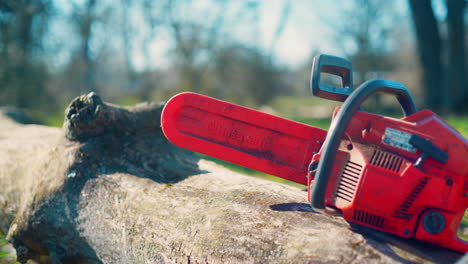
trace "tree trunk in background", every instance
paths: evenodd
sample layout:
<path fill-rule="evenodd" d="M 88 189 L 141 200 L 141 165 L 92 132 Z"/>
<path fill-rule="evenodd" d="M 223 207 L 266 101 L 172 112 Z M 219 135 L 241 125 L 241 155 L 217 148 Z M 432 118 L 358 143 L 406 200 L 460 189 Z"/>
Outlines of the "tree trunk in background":
<path fill-rule="evenodd" d="M 446 107 L 457 112 L 467 111 L 468 107 L 467 103 L 468 97 L 468 87 L 465 74 L 466 65 L 465 61 L 464 24 L 464 10 L 465 0 L 447 0 L 447 13 L 448 35 L 448 56 L 449 54 L 447 73 L 447 89 L 450 89 L 450 94 L 449 98 L 452 99 Z"/>
<path fill-rule="evenodd" d="M 24 108 L 33 108 L 37 107 L 43 103 L 42 99 L 48 94 L 45 88 L 48 74 L 46 66 L 37 60 L 42 52 L 40 45 L 45 38 L 46 34 L 45 28 L 51 15 L 50 11 L 52 4 L 50 0 L 19 0 L 15 1 L 1 1 L 0 8 L 0 105 L 13 105 Z"/>
<path fill-rule="evenodd" d="M 94 74 L 95 72 L 95 62 L 91 52 L 92 30 L 93 25 L 95 22 L 96 18 L 94 14 L 94 10 L 96 5 L 96 0 L 88 0 L 83 7 L 82 14 L 80 14 L 80 10 L 77 10 L 77 21 L 79 29 L 81 40 L 80 56 L 83 61 L 84 73 L 83 87 L 79 89 L 81 93 L 85 92 L 96 91 Z"/>
<path fill-rule="evenodd" d="M 423 71 L 424 98 L 425 106 L 434 111 L 439 111 L 442 106 L 442 99 L 441 95 L 443 90 L 442 83 L 441 45 L 442 45 L 437 22 L 431 6 L 431 0 L 409 0 L 417 41 L 420 61 Z"/>

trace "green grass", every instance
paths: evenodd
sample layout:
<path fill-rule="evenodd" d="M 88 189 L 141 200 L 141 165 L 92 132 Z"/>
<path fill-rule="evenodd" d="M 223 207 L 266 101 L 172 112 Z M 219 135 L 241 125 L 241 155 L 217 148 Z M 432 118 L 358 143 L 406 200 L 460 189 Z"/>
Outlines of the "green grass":
<path fill-rule="evenodd" d="M 466 138 L 468 138 L 468 116 L 449 116 L 445 118 L 445 121 L 455 128 L 457 130 Z"/>
<path fill-rule="evenodd" d="M 7 243 L 5 236 L 1 233 L 0 234 L 0 247 L 2 247 L 6 245 Z"/>
<path fill-rule="evenodd" d="M 286 113 L 295 107 L 311 106 L 322 105 L 339 106 L 341 103 L 309 95 L 303 96 L 281 96 L 277 97 L 271 102 L 271 106 L 278 111 L 283 112 L 281 113 Z"/>
<path fill-rule="evenodd" d="M 1 250 L 1 248 L 5 246 L 7 243 L 7 242 L 4 236 L 0 233 L 0 263 L 16 264 L 17 263 L 9 253 L 10 252 L 8 252 Z"/>
<path fill-rule="evenodd" d="M 290 181 L 274 176 L 261 172 L 251 169 L 234 164 L 226 161 L 214 158 L 203 154 L 197 153 L 198 156 L 204 159 L 212 161 L 228 169 L 242 174 L 264 179 L 289 185 L 301 188 L 303 188 L 306 186 Z"/>
<path fill-rule="evenodd" d="M 468 233 L 465 233 L 464 230 L 466 228 L 468 228 L 468 210 L 466 210 L 464 214 L 464 216 L 461 221 L 458 229 L 457 236 L 461 239 L 465 241 L 468 241 Z"/>
<path fill-rule="evenodd" d="M 46 125 L 56 127 L 62 127 L 64 120 L 65 113 L 62 111 L 60 112 L 53 113 L 44 118 L 44 122 Z"/>

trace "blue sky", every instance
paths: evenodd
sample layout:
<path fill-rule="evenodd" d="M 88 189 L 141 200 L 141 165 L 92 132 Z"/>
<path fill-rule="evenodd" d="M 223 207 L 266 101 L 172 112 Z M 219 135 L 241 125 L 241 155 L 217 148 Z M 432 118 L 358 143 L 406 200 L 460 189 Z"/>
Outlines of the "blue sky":
<path fill-rule="evenodd" d="M 274 54 L 276 61 L 281 64 L 293 67 L 299 66 L 309 60 L 312 52 L 319 50 L 320 52 L 342 56 L 344 52 L 336 42 L 336 38 L 330 24 L 340 19 L 340 10 L 348 8 L 352 8 L 352 1 L 340 1 L 341 5 L 337 7 L 337 1 L 299 0 L 292 0 L 291 11 L 283 32 L 278 41 Z M 266 50 L 269 50 L 281 16 L 281 11 L 284 5 L 285 0 L 272 0 L 268 2 L 264 1 L 260 10 L 258 36 L 253 40 L 249 35 L 243 34 L 242 29 L 237 32 L 232 32 L 232 36 L 245 43 L 258 46 Z M 154 57 L 161 59 L 166 55 L 166 49 L 172 45 L 169 42 L 165 43 L 161 43 L 161 38 L 152 51 Z M 406 0 L 392 0 L 393 4 L 400 15 L 404 15 L 408 14 Z M 143 61 L 139 59 L 142 55 L 137 52 L 133 55 L 136 59 L 135 64 L 138 67 Z"/>
<path fill-rule="evenodd" d="M 337 38 L 332 28 L 332 24 L 336 21 L 340 21 L 340 11 L 349 8 L 353 8 L 352 1 L 296 0 L 291 0 L 291 7 L 290 14 L 283 32 L 278 41 L 274 54 L 275 61 L 284 66 L 297 67 L 310 60 L 310 55 L 314 51 L 342 56 L 344 55 L 343 49 L 337 43 Z M 286 0 L 271 0 L 262 2 L 259 16 L 258 33 L 253 37 L 243 31 L 249 30 L 250 25 L 240 25 L 237 31 L 229 32 L 233 38 L 250 45 L 258 46 L 265 50 L 269 50 L 281 16 L 281 11 Z M 150 48 L 150 59 L 145 58 L 139 44 L 142 38 L 136 38 L 132 55 L 134 67 L 139 71 L 147 66 L 151 68 L 164 68 L 170 60 L 169 50 L 173 47 L 170 39 L 165 32 L 160 32 Z M 77 41 L 68 37 L 66 47 L 55 55 L 57 60 L 64 62 L 69 58 L 70 50 L 77 46 Z M 392 0 L 391 4 L 402 18 L 409 16 L 407 0 Z M 54 26 L 58 38 L 66 38 L 73 29 L 62 23 Z M 66 14 L 70 12 L 71 8 L 70 2 L 66 0 L 56 0 L 57 6 Z M 442 0 L 434 0 L 433 5 L 438 17 L 445 17 Z M 195 0 L 196 6 L 201 9 L 210 9 L 210 0 Z M 141 17 L 136 15 L 131 18 L 138 24 Z M 84 2 L 84 0 L 73 1 L 79 4 Z M 96 48 L 104 43 L 95 43 Z M 108 38 L 107 42 L 112 42 L 112 38 Z M 151 65 L 146 65 L 149 60 Z M 102 32 L 108 34 L 113 34 L 108 32 Z M 145 34 L 144 29 L 141 34 Z"/>

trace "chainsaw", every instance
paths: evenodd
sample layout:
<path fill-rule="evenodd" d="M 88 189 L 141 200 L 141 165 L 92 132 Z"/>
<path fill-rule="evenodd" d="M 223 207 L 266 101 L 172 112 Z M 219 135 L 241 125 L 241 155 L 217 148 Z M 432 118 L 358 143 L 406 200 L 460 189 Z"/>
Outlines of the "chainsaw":
<path fill-rule="evenodd" d="M 178 94 L 169 100 L 163 110 L 161 120 L 162 130 L 169 141 L 181 147 L 295 182 L 307 186 L 309 200 L 313 209 L 318 212 L 340 215 L 347 221 L 406 238 L 412 238 L 460 252 L 468 252 L 468 243 L 458 238 L 457 231 L 468 205 L 468 140 L 434 113 L 428 110 L 417 111 L 412 97 L 408 89 L 400 83 L 379 79 L 369 80 L 353 90 L 352 65 L 348 59 L 327 55 L 319 55 L 314 58 L 311 77 L 311 90 L 313 95 L 330 100 L 344 102 L 335 111 L 328 131 L 202 95 L 188 92 Z M 360 105 L 370 96 L 377 93 L 385 93 L 395 96 L 405 115 L 400 119 L 363 112 Z M 341 77 L 341 86 L 321 82 L 324 73 Z"/>

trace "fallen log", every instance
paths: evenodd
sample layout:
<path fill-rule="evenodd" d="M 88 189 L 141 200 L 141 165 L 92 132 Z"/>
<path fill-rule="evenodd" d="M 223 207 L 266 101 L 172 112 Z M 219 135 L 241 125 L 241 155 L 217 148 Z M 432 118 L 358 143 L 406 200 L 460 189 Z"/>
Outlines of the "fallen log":
<path fill-rule="evenodd" d="M 305 193 L 297 188 L 234 173 L 206 160 L 200 160 L 195 154 L 171 145 L 164 137 L 158 124 L 163 104 L 145 103 L 129 109 L 105 103 L 95 93 L 75 98 L 66 111 L 63 130 L 38 125 L 17 123 L 5 114 L 0 115 L 0 229 L 14 245 L 20 262 L 31 260 L 41 263 L 299 263 L 328 263 L 333 262 L 356 263 L 451 263 L 460 258 L 461 254 L 412 240 L 407 240 L 380 232 L 350 225 L 341 218 L 314 213 L 307 202 Z"/>

